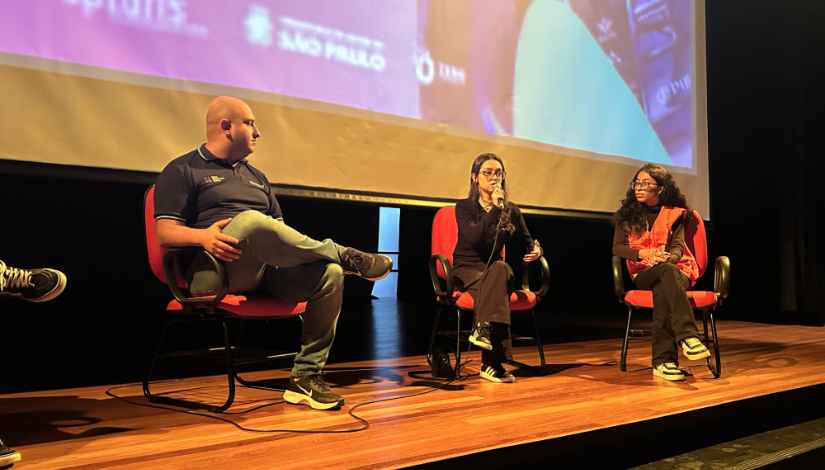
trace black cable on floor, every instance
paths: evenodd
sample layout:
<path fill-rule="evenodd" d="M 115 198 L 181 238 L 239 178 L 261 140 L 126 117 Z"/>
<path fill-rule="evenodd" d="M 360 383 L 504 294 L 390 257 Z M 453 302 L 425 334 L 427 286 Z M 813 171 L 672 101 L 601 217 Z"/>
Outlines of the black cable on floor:
<path fill-rule="evenodd" d="M 353 429 L 337 430 L 306 430 L 284 429 L 263 429 L 247 428 L 233 421 L 214 414 L 206 414 L 188 410 L 180 409 L 147 403 L 141 403 L 116 395 L 112 391 L 132 386 L 143 385 L 139 383 L 119 385 L 112 387 L 106 391 L 106 395 L 129 404 L 151 408 L 171 411 L 208 418 L 227 423 L 244 432 L 263 433 L 285 433 L 324 434 L 340 434 L 364 431 L 370 427 L 370 423 L 353 412 L 358 408 L 367 405 L 415 397 L 441 390 L 455 382 L 465 380 L 477 375 L 466 375 L 444 383 L 435 388 L 417 393 L 371 401 L 354 405 L 349 409 L 348 414 L 361 423 L 361 427 Z M 221 413 L 226 414 L 241 415 L 262 409 L 267 407 L 285 403 L 285 401 L 278 402 L 261 405 L 246 411 L 233 413 Z M 169 381 L 151 382 L 154 384 L 175 382 L 181 379 Z"/>

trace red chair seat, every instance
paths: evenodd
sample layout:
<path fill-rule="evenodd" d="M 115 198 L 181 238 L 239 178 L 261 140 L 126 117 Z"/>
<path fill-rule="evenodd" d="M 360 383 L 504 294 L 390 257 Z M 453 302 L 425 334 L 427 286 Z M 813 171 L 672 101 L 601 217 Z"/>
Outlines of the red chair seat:
<path fill-rule="evenodd" d="M 706 291 L 687 291 L 687 295 L 690 302 L 691 307 L 695 309 L 712 306 L 717 303 L 717 297 L 715 293 Z M 643 308 L 653 308 L 653 300 L 652 291 L 638 290 L 631 290 L 625 296 L 625 300 L 636 307 Z"/>
<path fill-rule="evenodd" d="M 511 311 L 518 311 L 531 310 L 536 306 L 537 302 L 536 294 L 530 291 L 518 290 L 511 294 L 510 299 Z M 474 310 L 474 301 L 469 293 L 457 291 L 453 293 L 452 300 L 458 307 L 467 310 Z"/>
<path fill-rule="evenodd" d="M 226 295 L 222 301 L 218 303 L 217 308 L 240 317 L 257 318 L 294 316 L 301 314 L 306 310 L 306 302 L 299 303 L 286 301 L 265 295 L 250 296 L 232 295 Z M 183 307 L 177 300 L 171 300 L 167 307 L 167 311 L 182 311 Z M 198 304 L 197 308 L 202 308 L 205 306 Z"/>

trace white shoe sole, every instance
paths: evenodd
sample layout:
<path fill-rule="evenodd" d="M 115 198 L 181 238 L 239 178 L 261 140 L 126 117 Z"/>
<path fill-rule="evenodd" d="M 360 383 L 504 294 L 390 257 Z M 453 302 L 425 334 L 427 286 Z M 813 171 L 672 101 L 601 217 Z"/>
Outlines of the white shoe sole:
<path fill-rule="evenodd" d="M 306 395 L 287 390 L 284 393 L 283 397 L 286 402 L 295 405 L 303 404 L 304 402 L 313 409 L 326 410 L 342 406 L 339 402 L 331 403 L 321 403 L 314 400 Z"/>
<path fill-rule="evenodd" d="M 684 374 L 674 375 L 670 375 L 659 372 L 658 370 L 654 368 L 653 373 L 654 377 L 658 377 L 668 381 L 682 381 L 686 380 Z"/>
<path fill-rule="evenodd" d="M 472 336 L 471 335 L 468 339 L 472 344 L 482 349 L 488 350 L 492 350 L 493 349 L 491 344 L 484 343 L 484 342 L 477 341 L 476 337 Z"/>
<path fill-rule="evenodd" d="M 704 359 L 710 357 L 710 352 L 706 349 L 704 352 L 696 354 L 690 354 L 682 348 L 683 355 L 689 360 L 699 360 Z"/>
<path fill-rule="evenodd" d="M 488 374 L 481 370 L 480 376 L 485 379 L 495 383 L 515 383 L 515 377 L 513 376 L 501 378 L 494 377 Z"/>
<path fill-rule="evenodd" d="M 21 456 L 18 452 L 14 452 L 14 453 L 0 457 L 0 468 L 5 468 L 6 466 L 10 466 L 16 462 L 21 461 Z"/>

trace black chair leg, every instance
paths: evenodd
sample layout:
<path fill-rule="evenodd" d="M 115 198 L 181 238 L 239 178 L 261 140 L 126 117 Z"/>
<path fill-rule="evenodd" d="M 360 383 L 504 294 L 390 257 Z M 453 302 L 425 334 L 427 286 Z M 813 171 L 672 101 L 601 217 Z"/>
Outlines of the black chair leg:
<path fill-rule="evenodd" d="M 219 320 L 222 327 L 225 349 L 227 365 L 227 376 L 229 391 L 227 399 L 223 404 L 219 406 L 211 405 L 204 403 L 156 395 L 152 395 L 149 389 L 149 384 L 154 367 L 162 349 L 162 345 L 166 335 L 168 328 L 174 321 L 167 322 L 163 330 L 162 335 L 151 364 L 149 373 L 146 378 L 143 384 L 143 390 L 146 397 L 150 402 L 180 407 L 184 408 L 205 410 L 214 413 L 219 413 L 224 411 L 230 407 L 234 400 L 235 394 L 235 371 L 230 342 L 229 343 L 228 329 L 224 319 Z"/>
<path fill-rule="evenodd" d="M 625 334 L 621 353 L 620 366 L 620 371 L 626 371 L 626 360 L 628 348 L 629 339 L 631 323 L 632 315 L 632 307 L 628 306 L 628 315 Z"/>
<path fill-rule="evenodd" d="M 457 379 L 461 366 L 461 309 L 456 307 L 457 318 L 456 341 L 456 347 L 455 351 L 456 359 L 456 363 L 454 369 L 454 375 Z"/>
<path fill-rule="evenodd" d="M 709 340 L 708 331 L 708 326 L 707 309 L 702 309 L 702 317 L 703 323 L 704 339 L 706 343 Z"/>
<path fill-rule="evenodd" d="M 715 378 L 720 378 L 722 369 L 720 353 L 716 328 L 715 321 L 713 315 L 713 311 L 712 309 L 708 311 L 708 317 L 711 327 L 713 347 L 714 351 L 715 365 L 709 356 L 708 360 L 708 366 Z"/>
<path fill-rule="evenodd" d="M 156 398 L 150 391 L 149 384 L 159 355 L 162 350 L 163 343 L 170 325 L 175 321 L 167 321 L 162 330 L 161 336 L 151 361 L 148 373 L 142 384 L 143 392 L 146 398 L 151 402 L 156 402 Z"/>
<path fill-rule="evenodd" d="M 545 355 L 543 349 L 543 345 L 541 339 L 538 325 L 534 310 L 532 310 L 531 314 L 533 321 L 535 332 L 535 339 L 539 354 L 540 359 L 540 363 L 539 372 L 543 372 L 546 363 L 545 360 Z"/>
<path fill-rule="evenodd" d="M 434 344 L 435 339 L 437 335 L 439 321 L 440 319 L 440 315 L 443 309 L 444 308 L 440 306 L 437 310 L 431 334 L 428 348 L 427 353 L 427 359 L 428 365 L 432 365 L 432 356 Z"/>

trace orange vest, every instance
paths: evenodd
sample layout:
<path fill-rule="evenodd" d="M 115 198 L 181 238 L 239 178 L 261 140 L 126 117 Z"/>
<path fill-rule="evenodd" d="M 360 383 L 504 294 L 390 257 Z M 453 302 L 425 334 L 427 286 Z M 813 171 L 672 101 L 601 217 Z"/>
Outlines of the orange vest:
<path fill-rule="evenodd" d="M 673 233 L 672 228 L 673 223 L 682 218 L 684 222 L 686 210 L 681 208 L 662 207 L 660 213 L 651 230 L 646 230 L 639 236 L 628 234 L 627 245 L 633 249 L 657 249 L 661 251 L 669 251 Z M 698 277 L 698 265 L 693 255 L 685 244 L 682 258 L 675 264 L 678 269 L 688 276 L 692 287 Z M 645 261 L 632 261 L 628 260 L 627 263 L 631 278 L 635 280 L 636 275 L 651 265 Z"/>

